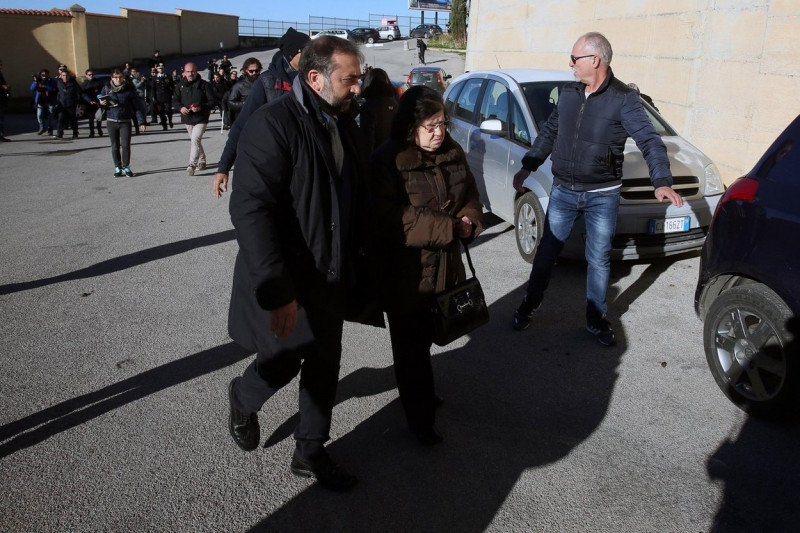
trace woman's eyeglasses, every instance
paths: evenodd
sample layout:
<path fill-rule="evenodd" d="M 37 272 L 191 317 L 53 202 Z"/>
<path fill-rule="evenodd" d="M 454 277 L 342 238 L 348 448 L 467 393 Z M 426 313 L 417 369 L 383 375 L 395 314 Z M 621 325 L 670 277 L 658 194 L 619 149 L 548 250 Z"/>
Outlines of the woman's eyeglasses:
<path fill-rule="evenodd" d="M 424 129 L 427 133 L 431 134 L 434 133 L 437 129 L 441 128 L 444 133 L 449 125 L 449 121 L 443 121 L 431 124 L 421 124 L 420 127 Z"/>

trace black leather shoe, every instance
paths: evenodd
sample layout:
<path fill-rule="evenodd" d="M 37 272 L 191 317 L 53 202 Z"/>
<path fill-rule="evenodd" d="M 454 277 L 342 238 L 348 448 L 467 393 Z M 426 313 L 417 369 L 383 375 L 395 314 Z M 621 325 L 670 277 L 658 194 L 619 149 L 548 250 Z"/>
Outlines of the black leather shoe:
<path fill-rule="evenodd" d="M 419 441 L 421 443 L 426 446 L 434 446 L 439 444 L 443 442 L 443 436 L 437 432 L 435 428 L 431 427 L 432 428 L 418 429 L 412 429 L 411 431 Z"/>
<path fill-rule="evenodd" d="M 315 478 L 319 484 L 329 489 L 339 491 L 345 491 L 350 489 L 355 486 L 358 479 L 336 463 L 325 453 L 312 460 L 303 459 L 299 457 L 295 453 L 292 458 L 290 468 L 291 472 L 298 477 Z"/>
<path fill-rule="evenodd" d="M 257 448 L 260 440 L 260 429 L 256 412 L 246 416 L 234 406 L 233 396 L 234 392 L 234 386 L 239 378 L 234 378 L 229 385 L 229 403 L 230 407 L 229 424 L 229 430 L 233 439 L 242 450 L 251 451 Z"/>

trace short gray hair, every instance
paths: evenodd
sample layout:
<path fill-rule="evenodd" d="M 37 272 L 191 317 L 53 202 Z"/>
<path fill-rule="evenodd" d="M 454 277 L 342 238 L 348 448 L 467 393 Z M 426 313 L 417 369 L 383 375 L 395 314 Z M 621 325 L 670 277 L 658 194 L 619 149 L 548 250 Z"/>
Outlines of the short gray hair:
<path fill-rule="evenodd" d="M 611 44 L 605 36 L 598 32 L 590 32 L 583 35 L 581 38 L 585 40 L 586 45 L 594 51 L 601 60 L 602 63 L 609 66 L 611 62 L 613 54 Z"/>

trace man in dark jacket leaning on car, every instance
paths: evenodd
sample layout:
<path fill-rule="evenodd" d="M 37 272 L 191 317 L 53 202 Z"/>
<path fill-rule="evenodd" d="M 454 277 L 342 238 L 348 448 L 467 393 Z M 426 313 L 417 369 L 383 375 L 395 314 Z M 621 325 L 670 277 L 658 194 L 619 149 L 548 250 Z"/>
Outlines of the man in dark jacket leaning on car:
<path fill-rule="evenodd" d="M 512 319 L 514 330 L 523 330 L 529 326 L 533 312 L 539 307 L 549 282 L 553 266 L 571 232 L 574 222 L 580 215 L 584 215 L 586 228 L 587 290 L 586 327 L 604 346 L 616 345 L 614 333 L 606 317 L 607 308 L 606 297 L 610 268 L 610 255 L 619 205 L 625 142 L 630 135 L 642 153 L 648 166 L 656 197 L 659 201 L 668 200 L 678 207 L 683 205 L 682 197 L 671 188 L 673 182 L 666 147 L 647 116 L 637 92 L 615 78 L 611 69 L 612 49 L 607 39 L 601 33 L 591 32 L 580 37 L 573 47 L 569 64 L 577 81 L 566 85 L 561 91 L 557 105 L 540 132 L 531 149 L 522 160 L 522 169 L 514 176 L 514 188 L 523 193 L 523 181 L 550 156 L 554 178 L 545 223 L 544 233 L 535 255 L 525 297 Z"/>
<path fill-rule="evenodd" d="M 356 44 L 333 36 L 324 36 L 306 45 L 291 92 L 256 110 L 246 123 L 239 140 L 236 160 L 237 182 L 231 195 L 229 208 L 239 247 L 235 264 L 228 327 L 231 337 L 240 345 L 256 352 L 256 359 L 229 386 L 229 429 L 235 443 L 246 452 L 258 448 L 260 436 L 257 413 L 270 397 L 299 374 L 299 422 L 294 434 L 296 445 L 289 469 L 297 476 L 314 477 L 328 489 L 349 490 L 357 480 L 329 457 L 324 445 L 328 441 L 342 350 L 343 319 L 350 317 L 358 277 L 354 268 L 363 240 L 358 236 L 367 230 L 365 149 L 363 139 L 349 109 L 359 91 L 362 56 Z"/>

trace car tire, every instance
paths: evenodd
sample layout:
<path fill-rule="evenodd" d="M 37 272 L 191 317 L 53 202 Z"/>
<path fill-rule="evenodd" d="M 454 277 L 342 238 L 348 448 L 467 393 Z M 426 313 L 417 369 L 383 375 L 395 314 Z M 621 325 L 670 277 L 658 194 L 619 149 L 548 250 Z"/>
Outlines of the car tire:
<path fill-rule="evenodd" d="M 388 35 L 386 39 L 390 42 L 394 40 L 394 36 L 392 35 Z"/>
<path fill-rule="evenodd" d="M 518 198 L 515 205 L 514 222 L 516 242 L 520 254 L 526 262 L 532 263 L 535 255 L 537 247 L 542 236 L 544 227 L 544 212 L 536 196 L 531 192 L 527 192 Z"/>
<path fill-rule="evenodd" d="M 370 44 L 374 44 L 375 41 L 373 37 L 369 37 L 367 40 L 367 43 Z"/>
<path fill-rule="evenodd" d="M 766 286 L 759 284 L 748 284 L 734 287 L 719 295 L 710 306 L 704 321 L 704 346 L 708 365 L 717 384 L 723 392 L 734 404 L 753 416 L 770 419 L 782 419 L 796 411 L 798 357 L 796 344 L 800 339 L 794 338 L 787 328 L 787 321 L 794 315 L 781 298 Z"/>

